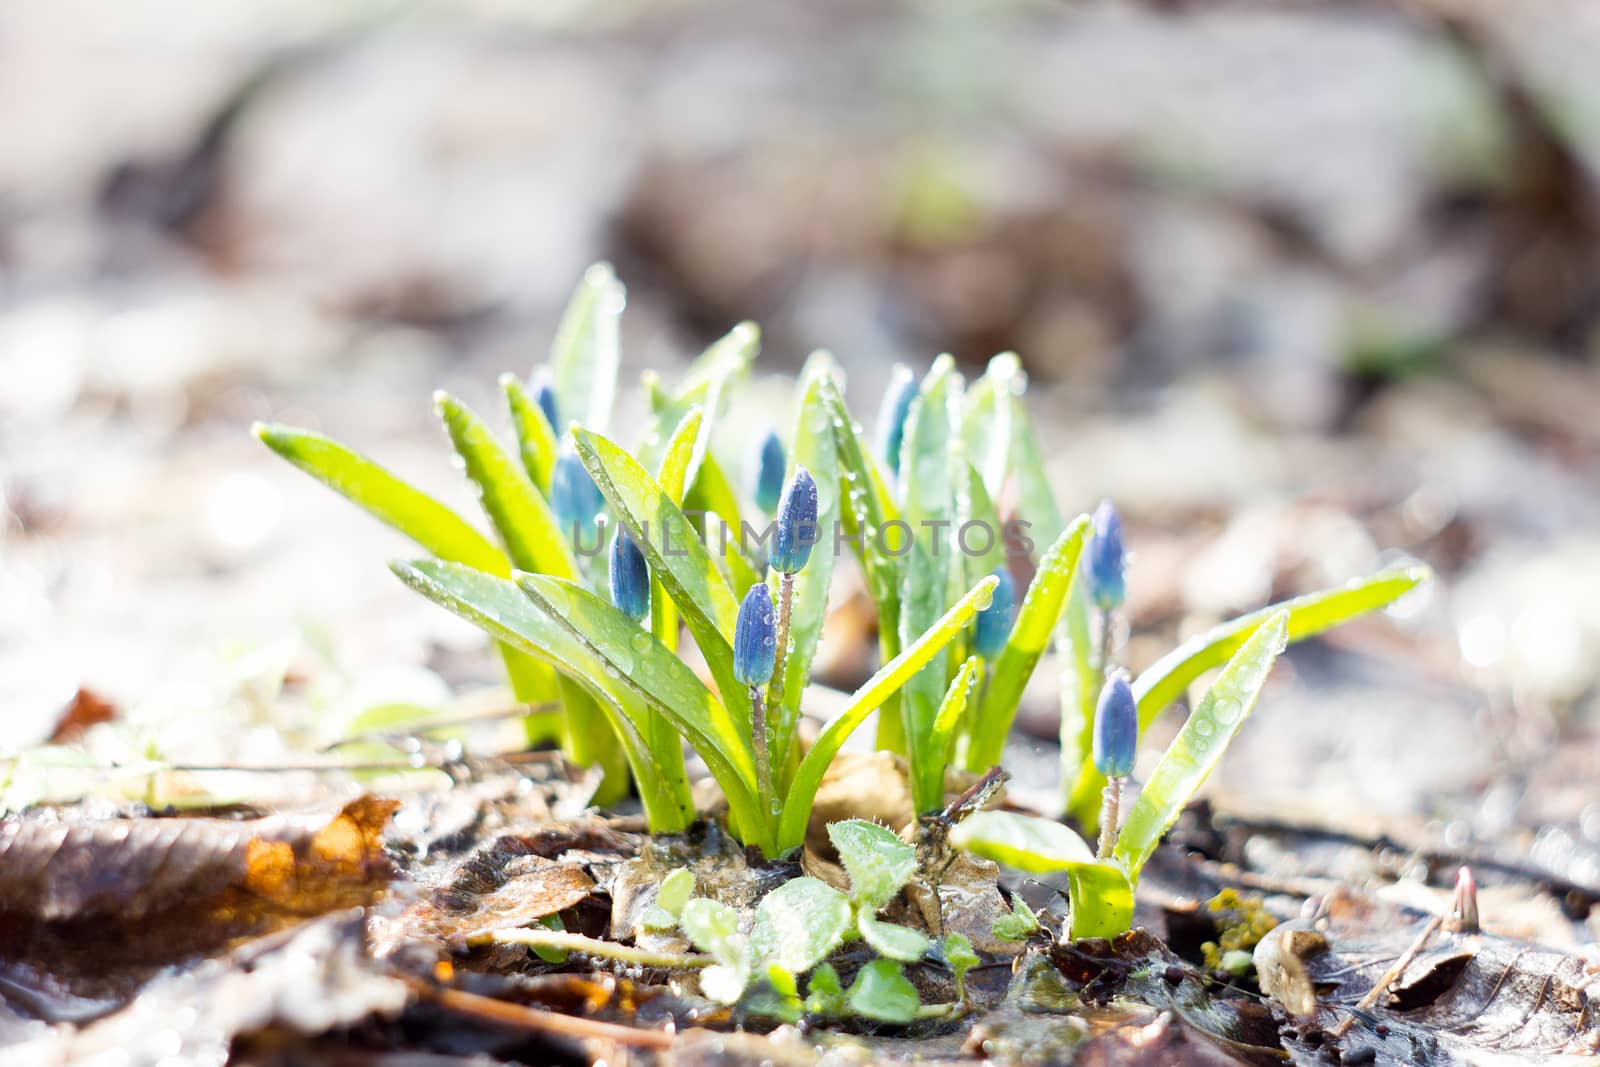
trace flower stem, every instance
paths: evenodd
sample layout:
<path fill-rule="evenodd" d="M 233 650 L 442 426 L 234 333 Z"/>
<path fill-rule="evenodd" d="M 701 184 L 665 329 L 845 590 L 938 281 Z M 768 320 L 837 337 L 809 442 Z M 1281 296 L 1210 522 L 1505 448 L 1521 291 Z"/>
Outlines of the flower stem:
<path fill-rule="evenodd" d="M 1124 779 L 1120 777 L 1113 777 L 1108 779 L 1103 791 L 1097 858 L 1104 860 L 1110 857 L 1116 840 L 1120 805 Z"/>
<path fill-rule="evenodd" d="M 772 777 L 765 703 L 759 686 L 752 685 L 749 689 L 752 707 L 752 731 L 759 793 L 766 810 L 764 816 L 769 818 L 775 813 L 776 801 Z"/>
<path fill-rule="evenodd" d="M 1113 613 L 1109 611 L 1101 611 L 1099 622 L 1099 668 L 1103 675 L 1111 669 L 1114 634 L 1114 620 Z"/>
<path fill-rule="evenodd" d="M 780 580 L 775 658 L 773 674 L 768 691 L 768 701 L 774 706 L 782 703 L 784 692 L 784 684 L 793 595 L 794 575 L 784 572 Z"/>

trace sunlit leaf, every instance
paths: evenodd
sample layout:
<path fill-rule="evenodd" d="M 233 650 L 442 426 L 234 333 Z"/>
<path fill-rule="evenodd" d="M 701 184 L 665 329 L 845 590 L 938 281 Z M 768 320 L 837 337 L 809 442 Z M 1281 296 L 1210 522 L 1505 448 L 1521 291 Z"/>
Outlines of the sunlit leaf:
<path fill-rule="evenodd" d="M 680 925 L 686 936 L 700 949 L 710 954 L 725 966 L 736 966 L 742 959 L 744 952 L 744 939 L 738 934 L 739 913 L 731 907 L 708 898 L 693 898 L 686 903 L 680 915 Z"/>
<path fill-rule="evenodd" d="M 938 709 L 928 747 L 934 757 L 922 771 L 932 779 L 920 788 L 924 795 L 942 794 L 945 767 L 950 759 L 954 737 L 964 717 L 978 673 L 978 657 L 969 656 L 953 678 Z"/>
<path fill-rule="evenodd" d="M 897 894 L 915 872 L 917 864 L 915 847 L 900 840 L 889 828 L 865 820 L 854 819 L 830 823 L 827 832 L 850 879 L 850 896 L 867 913 L 883 907 Z"/>
<path fill-rule="evenodd" d="M 608 263 L 597 263 L 588 269 L 564 312 L 551 352 L 550 365 L 562 420 L 575 420 L 596 434 L 607 431 L 616 393 L 620 351 L 620 318 L 625 302 L 625 291 Z M 554 427 L 559 435 L 566 427 Z"/>
<path fill-rule="evenodd" d="M 1023 690 L 1051 638 L 1058 629 L 1064 603 L 1077 574 L 1079 557 L 1089 528 L 1089 519 L 1082 515 L 1067 528 L 1044 555 L 1020 607 L 1012 632 L 990 675 L 987 692 L 974 725 L 968 755 L 968 770 L 981 770 L 1000 762 L 1005 737 L 1015 716 Z"/>
<path fill-rule="evenodd" d="M 880 959 L 870 962 L 862 967 L 848 993 L 847 1001 L 851 1010 L 861 1016 L 885 1022 L 903 1024 L 915 1019 L 921 1006 L 920 998 L 915 987 L 903 974 L 898 964 L 892 961 Z"/>
<path fill-rule="evenodd" d="M 904 962 L 915 962 L 922 959 L 931 947 L 929 939 L 919 931 L 900 925 L 876 919 L 869 911 L 863 910 L 858 914 L 858 928 L 863 940 L 881 956 Z"/>
<path fill-rule="evenodd" d="M 1193 710 L 1142 788 L 1120 832 L 1114 852 L 1134 880 L 1165 834 L 1213 768 L 1253 708 L 1270 671 L 1286 640 L 1290 613 L 1281 609 L 1259 624 L 1239 648 L 1198 706 Z"/>
<path fill-rule="evenodd" d="M 517 439 L 519 455 L 527 475 L 541 494 L 548 496 L 553 468 L 558 454 L 559 444 L 556 430 L 549 425 L 544 413 L 527 391 L 523 383 L 515 375 L 505 374 L 500 379 Z"/>
<path fill-rule="evenodd" d="M 775 963 L 794 974 L 802 973 L 817 965 L 843 941 L 851 926 L 851 907 L 843 893 L 814 878 L 800 877 L 784 883 L 766 895 L 758 906 L 750 943 L 752 953 L 760 965 Z"/>

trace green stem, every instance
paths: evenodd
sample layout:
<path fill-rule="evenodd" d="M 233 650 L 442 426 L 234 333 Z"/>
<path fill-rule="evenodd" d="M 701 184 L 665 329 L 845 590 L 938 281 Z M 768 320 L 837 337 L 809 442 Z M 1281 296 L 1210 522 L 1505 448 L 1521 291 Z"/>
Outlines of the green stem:
<path fill-rule="evenodd" d="M 657 952 L 570 932 L 535 928 L 506 928 L 492 931 L 469 942 L 473 944 L 493 943 L 523 945 L 533 948 L 546 948 L 577 952 L 587 955 L 644 967 L 683 969 L 701 968 L 715 962 L 714 956 L 665 952 Z"/>
<path fill-rule="evenodd" d="M 773 674 L 768 690 L 768 703 L 775 707 L 783 703 L 784 685 L 793 596 L 794 574 L 783 573 L 780 580 L 775 660 Z"/>
<path fill-rule="evenodd" d="M 776 794 L 773 787 L 769 747 L 769 741 L 764 700 L 759 686 L 752 685 L 749 689 L 752 707 L 752 733 L 756 766 L 758 791 L 764 808 L 763 819 L 771 819 L 777 812 Z"/>
<path fill-rule="evenodd" d="M 1116 840 L 1122 789 L 1124 781 L 1123 777 L 1113 777 L 1108 780 L 1102 795 L 1097 858 L 1103 860 L 1111 856 Z"/>

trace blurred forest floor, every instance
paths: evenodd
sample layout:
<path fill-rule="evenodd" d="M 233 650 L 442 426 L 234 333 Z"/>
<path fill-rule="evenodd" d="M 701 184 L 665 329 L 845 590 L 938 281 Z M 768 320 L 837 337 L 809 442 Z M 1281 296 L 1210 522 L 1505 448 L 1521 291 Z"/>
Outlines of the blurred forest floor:
<path fill-rule="evenodd" d="M 436 386 L 488 406 L 496 375 L 542 358 L 563 298 L 589 261 L 610 258 L 629 287 L 624 373 L 677 366 L 740 318 L 761 323 L 766 372 L 792 372 L 814 346 L 841 357 L 857 411 L 869 419 L 892 364 L 951 351 L 970 369 L 1004 348 L 1023 354 L 1059 490 L 1085 510 L 1113 495 L 1130 521 L 1133 664 L 1220 616 L 1363 572 L 1400 553 L 1429 561 L 1441 576 L 1428 601 L 1293 653 L 1219 776 L 1219 807 L 1407 842 L 1371 857 L 1390 874 L 1433 854 L 1490 853 L 1554 880 L 1522 928 L 1554 942 L 1593 943 L 1600 859 L 1600 64 L 1600 7 L 1580 2 L 949 4 L 897 2 L 417 5 L 219 2 L 102 4 L 31 1 L 0 8 L 0 674 L 10 747 L 39 743 L 79 686 L 107 697 L 135 732 L 96 739 L 197 762 L 274 751 L 263 708 L 286 676 L 321 730 L 376 702 L 494 679 L 475 634 L 407 594 L 382 565 L 406 546 L 262 450 L 246 429 L 258 417 L 318 427 L 464 503 L 427 401 Z M 1021 785 L 1051 789 L 1049 745 L 1018 754 Z M 1042 740 L 1052 735 L 1047 692 L 1024 716 Z"/>

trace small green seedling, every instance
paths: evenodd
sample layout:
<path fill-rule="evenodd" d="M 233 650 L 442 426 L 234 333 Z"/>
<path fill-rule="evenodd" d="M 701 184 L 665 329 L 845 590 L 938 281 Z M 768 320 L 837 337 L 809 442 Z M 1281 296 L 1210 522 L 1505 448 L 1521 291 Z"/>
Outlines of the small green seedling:
<path fill-rule="evenodd" d="M 695 887 L 694 874 L 687 868 L 677 868 L 670 872 L 662 881 L 655 901 L 646 911 L 641 920 L 643 926 L 650 931 L 669 931 L 678 927 L 684 908 L 691 898 Z"/>
<path fill-rule="evenodd" d="M 992 926 L 992 934 L 996 939 L 1004 941 L 1025 941 L 1041 928 L 1036 915 L 1023 899 L 1019 896 L 1013 899 L 1011 912 L 996 919 Z"/>

